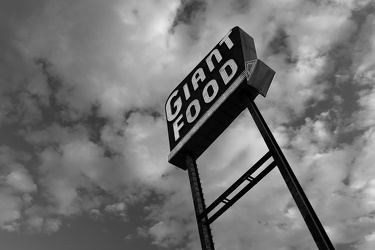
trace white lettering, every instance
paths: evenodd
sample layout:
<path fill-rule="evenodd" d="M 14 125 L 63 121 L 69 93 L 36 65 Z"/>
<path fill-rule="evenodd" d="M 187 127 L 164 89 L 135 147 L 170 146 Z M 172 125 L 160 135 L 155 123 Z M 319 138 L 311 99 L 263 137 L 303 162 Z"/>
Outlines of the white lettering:
<path fill-rule="evenodd" d="M 221 67 L 219 71 L 221 76 L 223 80 L 225 85 L 232 79 L 236 72 L 238 68 L 238 67 L 233 59 L 230 59 Z M 231 71 L 230 75 L 229 76 L 226 68 L 229 66 Z"/>
<path fill-rule="evenodd" d="M 206 78 L 204 72 L 202 68 L 198 68 L 197 70 L 192 77 L 192 84 L 195 91 L 198 87 L 198 81 L 199 81 L 203 82 L 205 79 Z"/>
<path fill-rule="evenodd" d="M 198 116 L 200 111 L 200 105 L 198 100 L 196 99 L 192 101 L 187 108 L 186 114 L 186 118 L 188 122 L 188 123 L 192 123 Z M 191 110 L 194 105 L 195 114 L 192 117 L 192 114 Z"/>
<path fill-rule="evenodd" d="M 182 102 L 180 97 L 177 98 L 173 105 L 174 109 L 175 107 L 175 110 L 174 114 L 172 110 L 171 103 L 172 99 L 178 94 L 178 90 L 177 90 L 172 93 L 167 101 L 166 106 L 166 110 L 167 120 L 170 121 L 174 120 L 176 116 L 177 116 L 180 111 L 182 106 Z"/>
<path fill-rule="evenodd" d="M 219 45 L 222 45 L 224 42 L 227 46 L 229 50 L 230 49 L 232 48 L 234 44 L 233 43 L 229 37 L 230 33 L 231 35 L 232 30 L 230 30 L 226 35 L 219 43 Z"/>
<path fill-rule="evenodd" d="M 205 102 L 206 103 L 210 103 L 216 96 L 218 92 L 219 88 L 219 87 L 216 80 L 212 79 L 204 88 L 202 94 L 203 94 L 203 98 Z M 212 95 L 209 95 L 208 90 L 209 87 L 211 87 L 213 92 Z"/>
<path fill-rule="evenodd" d="M 219 51 L 217 50 L 219 49 L 216 49 L 214 50 L 210 53 L 206 59 L 206 62 L 211 73 L 212 71 L 215 67 L 213 64 L 212 60 L 212 56 L 215 56 L 215 58 L 218 64 L 222 59 L 222 57 Z"/>
<path fill-rule="evenodd" d="M 185 97 L 185 100 L 188 100 L 190 97 L 190 92 L 187 84 L 184 84 L 183 89 Z"/>
<path fill-rule="evenodd" d="M 173 128 L 175 141 L 180 137 L 179 130 L 183 127 L 184 123 L 184 122 L 179 123 L 183 116 L 182 117 L 182 113 L 175 121 L 173 124 Z"/>

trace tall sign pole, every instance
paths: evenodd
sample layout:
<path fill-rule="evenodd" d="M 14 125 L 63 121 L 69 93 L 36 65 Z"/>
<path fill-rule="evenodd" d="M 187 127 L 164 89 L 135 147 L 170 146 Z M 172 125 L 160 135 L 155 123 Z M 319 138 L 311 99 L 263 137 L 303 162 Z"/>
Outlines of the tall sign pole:
<path fill-rule="evenodd" d="M 300 211 L 311 234 L 320 250 L 330 250 L 334 248 L 319 219 L 309 201 L 298 181 L 279 146 L 262 116 L 259 110 L 251 98 L 245 98 L 248 109 L 254 120 L 266 144 L 269 149 L 290 192 Z"/>
<path fill-rule="evenodd" d="M 234 27 L 227 34 L 206 56 L 173 91 L 167 99 L 165 108 L 170 148 L 168 160 L 171 164 L 188 171 L 201 245 L 203 250 L 214 250 L 214 245 L 209 225 L 214 221 L 247 192 L 266 176 L 277 165 L 289 189 L 317 245 L 320 250 L 334 250 L 333 246 L 302 188 L 253 100 L 260 94 L 266 96 L 275 72 L 264 63 L 257 58 L 254 42 L 252 38 L 238 27 Z M 210 205 L 206 208 L 197 167 L 196 160 L 246 108 L 249 110 L 269 150 L 266 154 Z M 263 170 L 256 174 L 258 169 L 272 157 L 273 161 Z M 248 183 L 240 191 L 233 195 L 231 194 L 245 183 Z M 222 206 L 213 215 L 209 216 L 218 206 Z"/>
<path fill-rule="evenodd" d="M 210 227 L 208 221 L 207 215 L 202 218 L 198 218 L 200 214 L 202 214 L 206 209 L 202 188 L 195 159 L 191 155 L 186 155 L 186 165 L 189 177 L 194 206 L 197 219 L 198 228 L 202 249 L 203 250 L 214 250 L 214 245 Z"/>

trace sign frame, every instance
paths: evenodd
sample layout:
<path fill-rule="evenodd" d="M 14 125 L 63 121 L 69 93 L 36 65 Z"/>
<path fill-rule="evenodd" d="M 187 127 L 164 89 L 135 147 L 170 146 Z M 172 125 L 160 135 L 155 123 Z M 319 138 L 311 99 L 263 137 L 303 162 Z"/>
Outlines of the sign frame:
<path fill-rule="evenodd" d="M 170 148 L 171 152 L 168 156 L 169 162 L 185 170 L 185 155 L 188 154 L 198 158 L 220 135 L 238 116 L 246 107 L 241 100 L 241 95 L 244 91 L 251 95 L 253 99 L 259 94 L 266 96 L 275 72 L 260 60 L 257 57 L 253 38 L 237 26 L 227 33 L 223 38 L 171 93 L 166 102 L 165 109 L 168 131 Z"/>

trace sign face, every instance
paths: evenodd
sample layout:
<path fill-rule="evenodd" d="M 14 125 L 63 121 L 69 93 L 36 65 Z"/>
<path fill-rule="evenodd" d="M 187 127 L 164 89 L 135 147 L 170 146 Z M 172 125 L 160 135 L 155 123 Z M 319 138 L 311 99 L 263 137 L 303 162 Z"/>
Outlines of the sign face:
<path fill-rule="evenodd" d="M 237 117 L 245 108 L 242 99 L 243 92 L 247 92 L 253 99 L 260 93 L 265 97 L 275 72 L 257 58 L 253 39 L 238 27 L 234 27 L 207 55 L 193 70 L 173 91 L 167 99 L 165 108 L 170 147 L 171 152 L 168 157 L 169 162 L 185 170 L 185 157 L 188 153 L 197 159 L 212 143 Z"/>

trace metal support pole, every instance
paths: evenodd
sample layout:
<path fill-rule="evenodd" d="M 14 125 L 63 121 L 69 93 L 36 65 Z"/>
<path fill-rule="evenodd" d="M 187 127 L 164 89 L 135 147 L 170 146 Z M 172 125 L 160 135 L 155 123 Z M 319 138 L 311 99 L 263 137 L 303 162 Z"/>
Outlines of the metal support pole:
<path fill-rule="evenodd" d="M 210 227 L 208 221 L 207 215 L 202 218 L 199 217 L 200 214 L 204 212 L 206 208 L 204 200 L 203 193 L 200 181 L 197 167 L 195 159 L 191 155 L 186 155 L 186 162 L 191 188 L 194 205 L 198 228 L 202 249 L 203 250 L 214 250 L 214 245 Z"/>
<path fill-rule="evenodd" d="M 334 250 L 334 246 L 332 244 L 321 223 L 303 190 L 276 141 L 257 107 L 254 102 L 249 96 L 243 99 L 245 99 L 248 108 L 254 120 L 276 163 L 282 176 L 294 199 L 314 239 L 319 250 Z"/>

